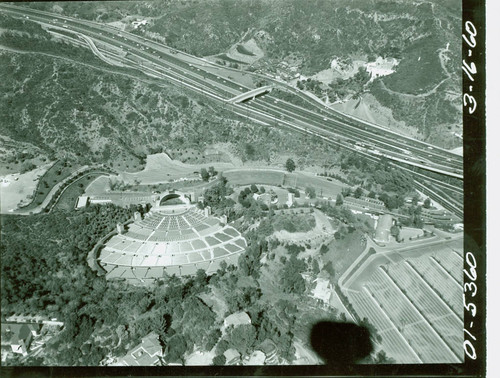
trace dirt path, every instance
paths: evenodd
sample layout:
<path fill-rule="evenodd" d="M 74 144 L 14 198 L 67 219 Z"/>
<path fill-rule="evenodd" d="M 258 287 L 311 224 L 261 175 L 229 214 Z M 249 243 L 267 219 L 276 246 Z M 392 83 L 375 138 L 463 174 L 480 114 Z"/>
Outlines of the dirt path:
<path fill-rule="evenodd" d="M 392 94 L 404 97 L 411 98 L 423 98 L 431 95 L 437 92 L 438 88 L 445 82 L 450 79 L 448 77 L 444 79 L 428 92 L 416 95 L 403 93 L 394 91 L 386 87 L 385 83 L 381 80 L 380 82 L 383 89 L 388 92 Z"/>

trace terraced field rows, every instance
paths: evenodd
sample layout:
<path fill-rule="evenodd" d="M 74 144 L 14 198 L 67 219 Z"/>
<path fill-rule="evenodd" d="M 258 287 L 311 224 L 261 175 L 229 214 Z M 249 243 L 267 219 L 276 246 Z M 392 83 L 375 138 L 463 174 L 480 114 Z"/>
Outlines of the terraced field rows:
<path fill-rule="evenodd" d="M 461 304 L 462 296 L 462 288 L 456 281 L 451 279 L 449 275 L 434 263 L 428 257 L 410 260 L 409 262 L 418 273 L 423 276 L 427 283 L 437 291 L 442 294 L 443 298 L 450 306 L 457 315 L 463 320 L 463 308 Z"/>
<path fill-rule="evenodd" d="M 375 327 L 382 338 L 382 349 L 399 363 L 446 363 L 463 362 L 463 319 L 461 287 L 463 258 L 460 256 L 463 240 L 455 240 L 446 245 L 427 246 L 408 256 L 398 255 L 399 259 L 393 259 L 392 263 L 370 270 L 370 275 L 363 278 L 362 291 L 346 290 L 346 294 L 359 318 L 367 318 Z"/>
<path fill-rule="evenodd" d="M 358 293 L 354 292 L 350 292 L 349 296 L 356 312 L 362 320 L 365 316 L 376 327 L 379 332 L 383 332 L 394 327 L 390 321 L 384 314 L 378 305 L 374 303 L 368 295 L 364 293 L 360 292 Z"/>
<path fill-rule="evenodd" d="M 459 356 L 462 351 L 462 343 L 454 343 L 446 336 L 448 327 L 442 329 L 439 323 L 435 324 L 435 320 L 448 316 L 448 321 L 452 328 L 461 333 L 462 322 L 451 310 L 446 304 L 441 301 L 438 297 L 407 264 L 398 264 L 389 268 L 388 276 L 391 277 L 398 287 L 404 292 L 407 297 L 429 323 L 432 328 L 436 331 L 447 345 Z"/>
<path fill-rule="evenodd" d="M 404 333 L 408 341 L 425 362 L 435 363 L 454 362 L 459 362 L 457 358 L 450 350 L 443 346 L 439 339 L 435 337 L 427 323 L 418 323 L 416 324 L 412 324 L 405 328 Z"/>
<path fill-rule="evenodd" d="M 378 271 L 373 274 L 371 281 L 368 286 L 374 297 L 381 306 L 384 309 L 388 312 L 395 325 L 400 329 L 407 325 L 423 321 L 419 314 L 415 312 L 411 306 L 401 295 L 398 291 L 383 274 L 381 271 Z"/>
<path fill-rule="evenodd" d="M 420 354 L 425 361 L 434 362 L 444 362 L 449 361 L 460 362 L 459 356 L 454 355 L 453 350 L 432 326 L 425 314 L 415 305 L 401 289 L 391 276 L 381 269 L 377 274 L 380 274 L 389 281 L 389 286 L 393 287 L 398 293 L 401 301 L 413 311 L 422 320 L 419 322 L 405 322 L 402 318 L 400 322 L 408 324 L 408 328 L 403 330 L 403 334 L 405 334 L 410 343 L 415 343 L 415 348 Z M 416 292 L 420 289 L 413 288 L 412 290 Z"/>
<path fill-rule="evenodd" d="M 366 317 L 375 327 L 378 331 L 382 339 L 383 348 L 387 355 L 392 358 L 401 363 L 420 363 L 422 362 L 417 355 L 391 321 L 384 311 L 371 296 L 370 291 L 365 287 L 365 293 L 350 293 L 351 302 L 358 315 L 362 318 Z"/>
<path fill-rule="evenodd" d="M 436 254 L 433 257 L 436 261 L 440 263 L 440 265 L 454 277 L 457 282 L 462 282 L 463 272 L 462 274 L 463 266 L 463 259 L 456 253 L 452 251 L 448 251 L 447 253 L 442 253 Z"/>

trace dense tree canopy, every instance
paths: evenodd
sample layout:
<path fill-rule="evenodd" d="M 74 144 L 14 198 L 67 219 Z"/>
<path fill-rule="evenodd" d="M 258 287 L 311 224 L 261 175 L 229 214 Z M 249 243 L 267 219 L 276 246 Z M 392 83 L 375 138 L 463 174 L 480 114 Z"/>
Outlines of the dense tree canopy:
<path fill-rule="evenodd" d="M 293 172 L 295 170 L 296 166 L 296 165 L 293 159 L 289 158 L 289 160 L 288 158 L 285 164 L 285 167 L 288 172 Z"/>

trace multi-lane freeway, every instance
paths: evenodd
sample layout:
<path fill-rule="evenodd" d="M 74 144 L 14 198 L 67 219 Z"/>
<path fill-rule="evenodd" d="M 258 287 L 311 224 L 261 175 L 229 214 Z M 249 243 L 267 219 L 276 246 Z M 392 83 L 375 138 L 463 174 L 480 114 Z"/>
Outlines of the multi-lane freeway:
<path fill-rule="evenodd" d="M 262 124 L 273 125 L 289 128 L 320 137 L 329 142 L 358 153 L 373 161 L 378 161 L 381 156 L 385 156 L 394 165 L 411 172 L 417 167 L 421 169 L 420 176 L 414 176 L 415 180 L 430 190 L 428 192 L 440 192 L 439 199 L 446 208 L 462 216 L 462 205 L 457 203 L 446 195 L 450 185 L 454 191 L 462 192 L 461 185 L 441 184 L 439 180 L 423 180 L 421 176 L 426 177 L 425 171 L 433 172 L 463 180 L 463 163 L 461 157 L 441 148 L 396 133 L 387 129 L 335 111 L 311 99 L 301 92 L 279 81 L 267 79 L 272 85 L 292 92 L 302 98 L 304 102 L 311 105 L 306 108 L 280 99 L 272 92 L 245 102 L 234 102 L 228 101 L 254 89 L 233 80 L 217 75 L 214 64 L 137 35 L 120 30 L 108 25 L 73 18 L 23 7 L 0 4 L 1 11 L 14 17 L 29 19 L 56 31 L 62 30 L 75 33 L 75 38 L 85 39 L 93 51 L 100 46 L 99 55 L 103 55 L 126 66 L 137 69 L 151 76 L 176 83 L 225 104 L 225 108 L 243 117 L 249 118 Z M 121 54 L 113 53 L 113 50 L 125 52 Z"/>

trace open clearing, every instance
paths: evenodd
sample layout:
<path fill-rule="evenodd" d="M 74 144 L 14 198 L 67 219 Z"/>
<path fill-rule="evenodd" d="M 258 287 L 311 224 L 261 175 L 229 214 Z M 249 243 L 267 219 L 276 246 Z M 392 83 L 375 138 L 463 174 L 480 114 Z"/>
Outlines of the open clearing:
<path fill-rule="evenodd" d="M 386 127 L 394 131 L 400 132 L 409 137 L 417 138 L 422 137 L 415 128 L 407 126 L 404 122 L 396 121 L 393 116 L 392 110 L 380 104 L 372 94 L 366 93 L 359 99 L 353 99 L 340 103 L 331 104 L 330 107 L 333 109 L 360 119 L 369 122 L 380 125 L 386 125 Z"/>
<path fill-rule="evenodd" d="M 298 187 L 304 189 L 309 185 L 315 188 L 317 196 L 330 197 L 335 198 L 337 194 L 341 193 L 342 189 L 347 186 L 338 182 L 333 181 L 329 181 L 324 178 L 308 173 L 298 172 L 290 173 L 275 169 L 236 169 L 224 172 L 224 176 L 227 178 L 229 183 L 235 185 L 249 185 L 253 183 L 258 184 L 277 186 L 281 185 L 285 187 Z"/>
<path fill-rule="evenodd" d="M 109 181 L 110 177 L 109 176 L 101 175 L 89 184 L 85 191 L 85 195 L 91 196 L 92 195 L 101 195 L 106 192 L 110 190 Z"/>
<path fill-rule="evenodd" d="M 0 213 L 8 213 L 9 211 L 17 208 L 17 204 L 21 201 L 29 202 L 28 197 L 29 195 L 33 195 L 40 177 L 46 172 L 51 165 L 50 163 L 23 174 L 11 174 L 1 177 L 0 190 Z"/>
<path fill-rule="evenodd" d="M 215 348 L 213 348 L 212 351 L 206 352 L 196 351 L 186 357 L 185 361 L 185 365 L 188 366 L 208 366 L 212 364 L 212 361 L 215 356 Z"/>
<path fill-rule="evenodd" d="M 200 172 L 201 168 L 207 168 L 213 166 L 216 171 L 222 171 L 235 167 L 229 163 L 208 163 L 196 165 L 192 165 L 174 161 L 165 153 L 159 153 L 152 155 L 148 155 L 146 165 L 143 171 L 135 173 L 127 173 L 125 172 L 120 174 L 121 178 L 127 183 L 132 183 L 137 180 L 142 184 L 153 184 L 169 182 L 173 180 L 198 178 L 199 174 L 194 172 Z"/>

